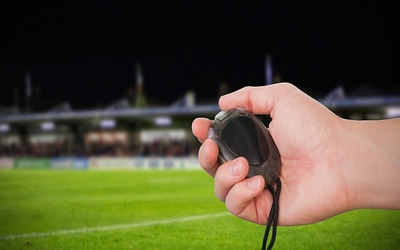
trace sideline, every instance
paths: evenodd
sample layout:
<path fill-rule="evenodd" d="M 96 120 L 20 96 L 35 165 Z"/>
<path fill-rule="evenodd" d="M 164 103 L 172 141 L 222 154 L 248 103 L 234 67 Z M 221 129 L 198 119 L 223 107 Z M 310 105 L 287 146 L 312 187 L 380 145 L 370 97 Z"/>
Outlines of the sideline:
<path fill-rule="evenodd" d="M 101 227 L 83 228 L 67 230 L 62 230 L 50 232 L 41 232 L 9 235 L 1 236 L 0 240 L 11 240 L 23 238 L 36 238 L 54 236 L 74 234 L 80 234 L 96 232 L 103 231 L 108 231 L 115 230 L 136 228 L 152 226 L 157 225 L 163 225 L 175 223 L 179 223 L 191 221 L 201 220 L 231 215 L 229 212 L 222 212 L 224 213 L 209 214 L 176 218 L 143 222 L 135 223 L 124 224 L 105 226 Z"/>

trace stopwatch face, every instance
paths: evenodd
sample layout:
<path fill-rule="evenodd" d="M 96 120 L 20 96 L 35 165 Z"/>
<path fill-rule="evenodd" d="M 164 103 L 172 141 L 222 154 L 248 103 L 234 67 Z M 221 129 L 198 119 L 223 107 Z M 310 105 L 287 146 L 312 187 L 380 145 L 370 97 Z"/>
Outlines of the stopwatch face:
<path fill-rule="evenodd" d="M 222 141 L 231 152 L 238 157 L 242 156 L 246 158 L 251 165 L 257 165 L 261 164 L 267 160 L 269 154 L 268 143 L 264 135 L 259 126 L 256 126 L 253 120 L 248 117 L 237 117 L 229 121 L 226 125 L 222 132 Z"/>

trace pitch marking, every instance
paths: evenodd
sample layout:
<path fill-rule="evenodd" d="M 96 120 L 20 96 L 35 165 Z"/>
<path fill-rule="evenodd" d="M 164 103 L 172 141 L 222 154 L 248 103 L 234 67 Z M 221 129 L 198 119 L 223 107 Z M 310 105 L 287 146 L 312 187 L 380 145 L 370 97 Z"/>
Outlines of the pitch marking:
<path fill-rule="evenodd" d="M 0 240 L 10 240 L 22 238 L 33 238 L 54 236 L 74 234 L 85 233 L 89 233 L 103 231 L 108 231 L 115 230 L 136 228 L 152 226 L 157 225 L 161 225 L 184 222 L 200 220 L 230 215 L 227 211 L 223 213 L 201 215 L 184 217 L 180 218 L 174 218 L 162 220 L 151 221 L 135 223 L 123 224 L 107 226 L 99 227 L 85 228 L 66 230 L 62 230 L 50 232 L 41 232 L 20 234 L 8 235 L 0 237 Z"/>

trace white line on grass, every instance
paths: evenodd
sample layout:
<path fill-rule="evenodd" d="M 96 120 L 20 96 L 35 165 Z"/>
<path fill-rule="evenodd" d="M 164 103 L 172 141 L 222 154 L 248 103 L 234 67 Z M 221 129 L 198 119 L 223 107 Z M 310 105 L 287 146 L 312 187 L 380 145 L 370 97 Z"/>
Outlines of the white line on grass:
<path fill-rule="evenodd" d="M 114 225 L 100 227 L 84 228 L 66 230 L 62 230 L 50 232 L 42 232 L 8 235 L 0 237 L 0 240 L 11 240 L 21 238 L 33 238 L 55 236 L 73 234 L 79 234 L 95 232 L 102 231 L 106 231 L 135 228 L 152 226 L 157 225 L 161 225 L 199 220 L 207 219 L 230 215 L 231 214 L 227 212 L 222 213 L 210 214 L 184 217 L 167 219 L 134 223 Z"/>

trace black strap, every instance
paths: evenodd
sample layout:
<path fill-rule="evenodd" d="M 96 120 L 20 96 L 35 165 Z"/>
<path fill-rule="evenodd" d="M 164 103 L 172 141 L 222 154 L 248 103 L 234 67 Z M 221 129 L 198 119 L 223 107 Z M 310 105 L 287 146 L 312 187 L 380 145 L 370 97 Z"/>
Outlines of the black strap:
<path fill-rule="evenodd" d="M 272 193 L 273 201 L 268 219 L 265 232 L 263 241 L 262 250 L 265 250 L 271 226 L 273 227 L 271 239 L 267 249 L 270 250 L 273 246 L 275 242 L 277 232 L 278 214 L 279 209 L 279 205 L 278 203 L 281 190 L 281 180 L 280 182 L 279 176 L 276 182 L 277 186 L 276 191 L 274 189 L 272 185 L 267 185 L 268 190 Z"/>

